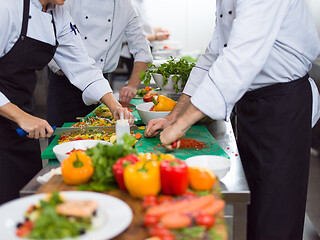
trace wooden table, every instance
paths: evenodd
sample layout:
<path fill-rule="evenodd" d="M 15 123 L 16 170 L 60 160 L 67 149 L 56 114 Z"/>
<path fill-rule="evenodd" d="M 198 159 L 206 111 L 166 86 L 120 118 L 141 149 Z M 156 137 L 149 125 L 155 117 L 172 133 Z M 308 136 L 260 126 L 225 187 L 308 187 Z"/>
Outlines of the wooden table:
<path fill-rule="evenodd" d="M 148 234 L 147 229 L 142 226 L 143 211 L 142 208 L 142 201 L 139 199 L 135 199 L 131 197 L 128 193 L 119 189 L 108 191 L 107 190 L 106 194 L 111 195 L 120 199 L 127 203 L 131 208 L 133 212 L 133 219 L 130 225 L 123 233 L 119 235 L 113 239 L 120 240 L 142 240 L 148 238 Z M 61 175 L 52 177 L 49 182 L 40 187 L 37 193 L 46 193 L 51 192 L 55 190 L 62 191 L 69 191 L 76 190 L 75 186 L 66 185 L 63 181 Z M 222 221 L 218 221 L 218 222 L 215 226 L 215 232 L 221 236 L 221 240 L 228 240 L 226 224 Z M 219 219 L 223 219 L 224 211 L 219 214 Z M 218 185 L 214 186 L 217 188 L 219 186 L 219 182 L 217 182 Z"/>

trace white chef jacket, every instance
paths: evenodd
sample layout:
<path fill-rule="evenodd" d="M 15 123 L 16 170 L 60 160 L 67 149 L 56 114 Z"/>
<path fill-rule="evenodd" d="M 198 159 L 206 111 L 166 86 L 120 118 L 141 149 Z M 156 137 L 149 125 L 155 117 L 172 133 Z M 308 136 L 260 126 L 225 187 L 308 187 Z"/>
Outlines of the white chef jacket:
<path fill-rule="evenodd" d="M 65 6 L 71 15 L 74 23 L 79 31 L 90 57 L 91 57 L 96 61 L 95 66 L 101 69 L 105 73 L 114 71 L 117 67 L 121 51 L 122 41 L 125 36 L 128 43 L 130 52 L 134 57 L 134 62 L 143 62 L 147 63 L 152 62 L 152 57 L 147 39 L 144 33 L 139 17 L 132 4 L 131 0 L 69 0 L 65 2 Z M 54 70 L 50 62 L 50 67 L 54 72 L 58 71 L 55 68 Z"/>
<path fill-rule="evenodd" d="M 212 39 L 204 54 L 200 58 L 191 73 L 183 92 L 191 97 L 192 104 L 213 119 L 228 120 L 236 102 L 248 91 L 277 83 L 289 82 L 305 76 L 312 66 L 312 62 L 317 58 L 320 50 L 320 44 L 315 25 L 308 8 L 304 0 L 269 0 L 265 1 L 257 0 L 216 0 L 216 25 Z M 319 95 L 314 83 L 310 78 L 313 91 L 314 103 L 318 103 Z M 314 111 L 320 108 L 314 105 Z"/>
<path fill-rule="evenodd" d="M 43 42 L 55 45 L 55 38 L 51 12 L 53 12 L 57 33 L 57 39 L 59 43 L 54 59 L 59 65 L 70 81 L 74 85 L 83 91 L 83 100 L 85 104 L 89 105 L 101 99 L 101 97 L 112 90 L 108 82 L 103 76 L 101 70 L 94 66 L 94 60 L 89 57 L 83 44 L 80 35 L 71 29 L 70 24 L 72 21 L 70 16 L 66 9 L 61 6 L 56 5 L 51 5 L 47 12 L 42 12 L 42 5 L 39 0 L 30 0 L 30 10 L 29 14 L 31 17 L 28 25 L 27 36 Z M 18 39 L 20 35 L 22 25 L 23 7 L 23 0 L 0 0 L 0 34 L 0 57 L 4 56 L 11 49 Z M 9 102 L 5 95 L 0 92 L 0 107 Z"/>

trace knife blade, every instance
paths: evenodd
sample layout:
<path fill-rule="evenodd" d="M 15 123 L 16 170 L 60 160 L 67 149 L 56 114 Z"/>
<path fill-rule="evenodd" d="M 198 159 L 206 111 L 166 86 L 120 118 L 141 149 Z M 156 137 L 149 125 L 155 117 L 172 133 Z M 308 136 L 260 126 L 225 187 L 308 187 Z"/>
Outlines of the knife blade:
<path fill-rule="evenodd" d="M 73 134 L 92 133 L 97 133 L 101 132 L 110 133 L 115 133 L 115 126 L 104 126 L 84 127 L 62 127 L 60 128 L 53 126 L 54 131 L 53 135 Z M 20 128 L 18 128 L 17 131 L 20 136 L 23 136 L 29 134 Z M 136 125 L 134 125 L 130 127 L 130 131 L 133 131 L 138 130 L 138 126 Z"/>

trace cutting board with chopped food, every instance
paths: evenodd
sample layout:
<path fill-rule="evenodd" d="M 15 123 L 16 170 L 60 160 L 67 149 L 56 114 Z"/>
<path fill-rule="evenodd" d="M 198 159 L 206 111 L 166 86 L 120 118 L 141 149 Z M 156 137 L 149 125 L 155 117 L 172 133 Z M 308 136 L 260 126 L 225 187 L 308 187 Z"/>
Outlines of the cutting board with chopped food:
<path fill-rule="evenodd" d="M 186 143 L 190 142 L 192 145 L 194 141 L 195 140 L 201 143 L 199 149 L 184 148 L 180 148 L 172 152 L 176 157 L 184 160 L 190 157 L 198 155 L 212 155 L 223 156 L 229 158 L 227 154 L 209 132 L 206 127 L 202 125 L 197 126 L 192 126 L 187 132 L 185 136 L 182 140 Z M 145 138 L 143 135 L 144 130 L 138 130 L 142 136 L 136 144 L 136 148 L 138 152 L 167 152 L 167 150 L 162 146 L 160 141 L 159 136 L 152 138 Z"/>

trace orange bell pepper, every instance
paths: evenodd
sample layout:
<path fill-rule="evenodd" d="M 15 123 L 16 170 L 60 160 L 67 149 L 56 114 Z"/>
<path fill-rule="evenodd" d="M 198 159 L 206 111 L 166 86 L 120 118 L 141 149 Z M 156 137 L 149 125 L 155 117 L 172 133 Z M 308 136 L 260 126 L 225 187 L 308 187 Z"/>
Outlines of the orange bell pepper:
<path fill-rule="evenodd" d="M 201 167 L 188 167 L 189 186 L 194 190 L 199 191 L 211 190 L 214 185 L 216 178 L 215 174 L 210 169 Z"/>
<path fill-rule="evenodd" d="M 154 96 L 152 100 L 155 105 L 152 111 L 172 111 L 176 103 L 175 101 L 163 95 L 160 95 L 157 97 L 158 96 Z"/>
<path fill-rule="evenodd" d="M 66 184 L 75 185 L 79 185 L 88 182 L 92 175 L 93 175 L 94 169 L 92 165 L 92 159 L 88 156 L 83 152 L 84 151 L 78 150 L 70 153 L 70 155 L 61 163 L 61 167 L 62 175 L 63 179 Z"/>

